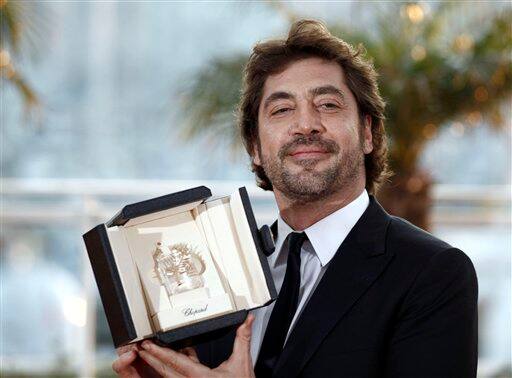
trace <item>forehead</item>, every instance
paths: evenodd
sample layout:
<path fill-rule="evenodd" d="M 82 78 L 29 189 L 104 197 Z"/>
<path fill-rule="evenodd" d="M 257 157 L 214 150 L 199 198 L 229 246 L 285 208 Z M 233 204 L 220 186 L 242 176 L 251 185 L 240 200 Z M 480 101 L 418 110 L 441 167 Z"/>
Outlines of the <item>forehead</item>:
<path fill-rule="evenodd" d="M 292 93 L 298 95 L 312 88 L 328 85 L 332 85 L 338 88 L 342 89 L 346 88 L 343 70 L 338 63 L 320 58 L 313 57 L 304 59 L 294 62 L 287 66 L 285 70 L 279 73 L 268 76 L 264 85 L 262 98 L 264 99 L 273 92 L 278 91 L 283 91 Z"/>

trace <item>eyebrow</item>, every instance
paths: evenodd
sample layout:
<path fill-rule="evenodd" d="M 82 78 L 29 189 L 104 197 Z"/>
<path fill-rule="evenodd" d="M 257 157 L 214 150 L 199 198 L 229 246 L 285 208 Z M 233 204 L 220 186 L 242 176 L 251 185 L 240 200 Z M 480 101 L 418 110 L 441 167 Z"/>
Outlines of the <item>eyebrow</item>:
<path fill-rule="evenodd" d="M 265 109 L 274 101 L 281 99 L 292 99 L 296 97 L 291 94 L 291 93 L 283 91 L 276 91 L 278 92 L 274 92 L 265 99 L 264 104 L 264 109 Z"/>
<path fill-rule="evenodd" d="M 340 97 L 344 103 L 345 97 L 344 92 L 336 87 L 332 85 L 326 85 L 311 89 L 309 92 L 313 97 L 328 94 L 332 94 Z M 267 97 L 264 102 L 264 110 L 274 101 L 282 99 L 294 99 L 295 97 L 294 95 L 288 92 L 282 91 L 274 92 Z"/>
<path fill-rule="evenodd" d="M 313 97 L 326 94 L 331 94 L 339 96 L 344 102 L 345 97 L 344 92 L 340 89 L 332 85 L 326 85 L 324 86 L 323 86 L 311 89 L 309 92 Z"/>

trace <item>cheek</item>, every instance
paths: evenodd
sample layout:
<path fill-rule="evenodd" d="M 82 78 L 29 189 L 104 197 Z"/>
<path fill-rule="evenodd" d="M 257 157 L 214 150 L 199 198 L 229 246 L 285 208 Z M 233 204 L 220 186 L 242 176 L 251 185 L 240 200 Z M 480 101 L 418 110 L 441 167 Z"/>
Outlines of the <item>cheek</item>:
<path fill-rule="evenodd" d="M 263 125 L 263 127 L 259 129 L 260 150 L 262 157 L 272 156 L 275 152 L 279 150 L 280 146 L 285 143 L 282 143 L 283 136 L 279 134 L 275 128 L 271 128 L 267 125 Z"/>
<path fill-rule="evenodd" d="M 322 114 L 321 121 L 324 126 L 329 134 L 336 135 L 356 135 L 359 131 L 359 124 L 358 119 L 354 119 L 352 115 L 345 112 L 328 114 Z"/>
<path fill-rule="evenodd" d="M 347 146 L 360 143 L 360 139 L 359 130 L 355 127 L 348 124 L 338 122 L 338 123 L 332 125 L 332 127 L 327 128 L 327 132 L 324 137 L 327 139 L 331 139 L 341 146 Z"/>
<path fill-rule="evenodd" d="M 259 132 L 259 142 L 256 146 L 254 152 L 253 162 L 257 165 L 262 165 L 269 153 L 268 150 L 269 146 L 269 142 L 267 136 L 263 133 Z"/>

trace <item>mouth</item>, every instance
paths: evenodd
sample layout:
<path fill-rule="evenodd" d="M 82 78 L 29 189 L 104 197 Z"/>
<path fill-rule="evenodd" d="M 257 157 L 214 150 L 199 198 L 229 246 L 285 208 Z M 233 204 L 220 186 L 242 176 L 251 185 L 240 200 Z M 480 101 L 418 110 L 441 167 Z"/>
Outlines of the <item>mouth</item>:
<path fill-rule="evenodd" d="M 305 146 L 293 150 L 289 154 L 292 158 L 300 160 L 307 159 L 319 159 L 327 156 L 329 153 L 327 150 L 319 147 L 309 146 Z"/>
<path fill-rule="evenodd" d="M 305 136 L 301 135 L 281 147 L 277 156 L 282 160 L 289 159 L 296 164 L 303 166 L 308 165 L 306 166 L 316 165 L 316 163 L 325 160 L 330 159 L 333 154 L 337 154 L 339 151 L 339 146 L 333 141 L 329 139 L 325 139 L 318 135 Z"/>

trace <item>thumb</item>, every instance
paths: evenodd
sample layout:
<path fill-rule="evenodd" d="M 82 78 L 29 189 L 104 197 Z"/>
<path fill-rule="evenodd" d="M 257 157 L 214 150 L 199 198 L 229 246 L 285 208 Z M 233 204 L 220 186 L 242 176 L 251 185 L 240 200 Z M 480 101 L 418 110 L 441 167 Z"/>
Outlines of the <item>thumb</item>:
<path fill-rule="evenodd" d="M 252 332 L 252 325 L 254 321 L 254 315 L 249 314 L 243 324 L 238 327 L 233 347 L 233 352 L 231 356 L 237 359 L 250 357 L 250 347 Z"/>

